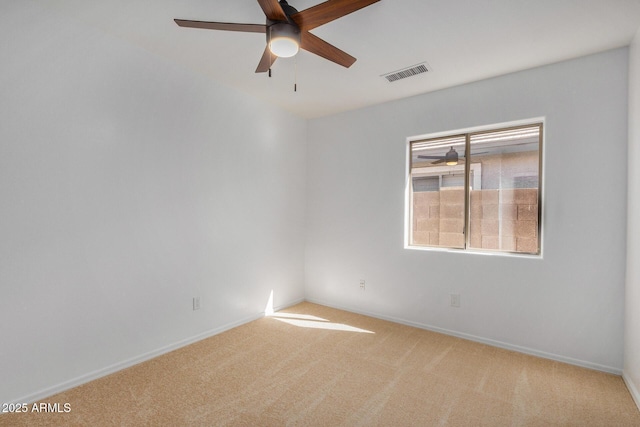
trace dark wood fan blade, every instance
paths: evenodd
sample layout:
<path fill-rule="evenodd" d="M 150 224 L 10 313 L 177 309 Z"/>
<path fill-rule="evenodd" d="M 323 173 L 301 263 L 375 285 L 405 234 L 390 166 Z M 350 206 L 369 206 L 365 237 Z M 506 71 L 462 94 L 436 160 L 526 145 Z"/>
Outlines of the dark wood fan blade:
<path fill-rule="evenodd" d="M 269 49 L 268 45 L 267 45 L 261 59 L 255 72 L 258 73 L 267 72 L 271 67 L 277 58 L 277 56 L 271 53 Z"/>
<path fill-rule="evenodd" d="M 348 68 L 356 61 L 356 58 L 328 43 L 316 36 L 308 32 L 302 32 L 300 46 L 301 48 L 324 58 L 328 60 Z"/>
<path fill-rule="evenodd" d="M 380 0 L 328 0 L 328 1 L 304 10 L 295 14 L 291 15 L 292 20 L 299 26 L 302 31 L 307 31 L 361 9 L 379 1 Z"/>
<path fill-rule="evenodd" d="M 267 18 L 273 21 L 286 21 L 288 20 L 287 16 L 280 5 L 278 0 L 257 0 L 259 4 Z"/>
<path fill-rule="evenodd" d="M 266 25 L 262 24 L 249 24 L 231 23 L 215 22 L 174 19 L 177 25 L 182 27 L 206 29 L 232 31 L 247 32 L 266 33 Z"/>
<path fill-rule="evenodd" d="M 444 156 L 432 156 L 418 155 L 417 158 L 424 159 L 443 159 L 446 157 Z"/>

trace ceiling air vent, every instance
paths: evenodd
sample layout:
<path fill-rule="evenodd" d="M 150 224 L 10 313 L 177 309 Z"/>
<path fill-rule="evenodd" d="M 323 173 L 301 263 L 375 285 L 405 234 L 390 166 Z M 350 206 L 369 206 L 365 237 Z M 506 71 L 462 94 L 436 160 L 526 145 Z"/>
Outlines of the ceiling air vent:
<path fill-rule="evenodd" d="M 400 70 L 385 74 L 381 76 L 388 80 L 388 82 L 393 82 L 410 77 L 430 71 L 429 67 L 425 61 L 423 63 L 416 65 Z"/>

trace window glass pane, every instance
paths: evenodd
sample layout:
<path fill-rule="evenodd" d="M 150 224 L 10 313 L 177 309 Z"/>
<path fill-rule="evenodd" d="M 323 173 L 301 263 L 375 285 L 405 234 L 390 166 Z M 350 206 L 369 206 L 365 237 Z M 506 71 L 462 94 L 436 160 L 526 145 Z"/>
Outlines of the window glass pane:
<path fill-rule="evenodd" d="M 451 187 L 464 188 L 464 173 L 453 173 L 442 176 L 442 187 Z"/>
<path fill-rule="evenodd" d="M 481 165 L 481 178 L 478 185 L 472 187 L 470 193 L 470 230 L 469 247 L 488 250 L 528 253 L 539 253 L 539 229 L 538 225 L 540 126 L 535 126 L 472 134 L 470 138 L 471 163 Z"/>
<path fill-rule="evenodd" d="M 440 183 L 439 177 L 435 176 L 425 176 L 423 177 L 413 177 L 412 184 L 413 182 L 413 191 L 416 192 L 435 191 L 439 191 Z"/>
<path fill-rule="evenodd" d="M 464 184 L 465 180 L 465 148 L 466 140 L 464 135 L 411 142 L 411 183 L 412 224 L 410 240 L 410 245 L 449 247 L 447 248 L 465 248 L 464 230 L 465 218 L 464 214 L 465 200 Z"/>

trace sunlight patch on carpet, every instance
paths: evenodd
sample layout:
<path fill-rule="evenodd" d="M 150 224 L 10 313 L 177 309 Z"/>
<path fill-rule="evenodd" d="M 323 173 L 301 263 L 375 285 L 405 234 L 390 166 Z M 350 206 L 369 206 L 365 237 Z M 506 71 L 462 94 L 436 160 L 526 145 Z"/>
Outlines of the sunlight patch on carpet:
<path fill-rule="evenodd" d="M 279 312 L 271 315 L 272 317 L 283 318 L 289 318 L 314 321 L 329 322 L 329 320 L 315 316 L 311 315 L 295 313 Z"/>
<path fill-rule="evenodd" d="M 279 313 L 272 316 L 274 319 L 294 326 L 307 328 L 331 330 L 374 334 L 374 332 L 344 324 L 328 322 L 329 321 L 323 321 L 307 320 L 296 318 L 283 318 L 278 316 L 283 313 Z"/>

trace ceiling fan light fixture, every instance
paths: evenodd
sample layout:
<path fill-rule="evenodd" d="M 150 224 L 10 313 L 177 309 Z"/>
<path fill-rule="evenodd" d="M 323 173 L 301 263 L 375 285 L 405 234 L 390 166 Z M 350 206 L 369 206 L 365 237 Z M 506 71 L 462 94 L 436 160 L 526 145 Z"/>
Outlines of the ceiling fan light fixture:
<path fill-rule="evenodd" d="M 298 54 L 300 43 L 300 31 L 296 26 L 289 23 L 282 22 L 274 24 L 269 27 L 269 48 L 271 52 L 278 57 L 288 58 Z"/>
<path fill-rule="evenodd" d="M 451 147 L 449 151 L 446 153 L 445 158 L 446 165 L 451 166 L 457 165 L 458 163 L 458 154 L 456 150 L 452 147 Z"/>

